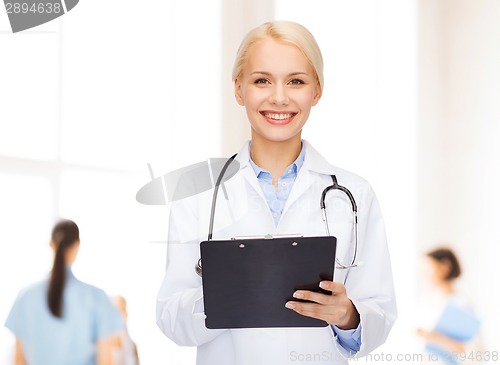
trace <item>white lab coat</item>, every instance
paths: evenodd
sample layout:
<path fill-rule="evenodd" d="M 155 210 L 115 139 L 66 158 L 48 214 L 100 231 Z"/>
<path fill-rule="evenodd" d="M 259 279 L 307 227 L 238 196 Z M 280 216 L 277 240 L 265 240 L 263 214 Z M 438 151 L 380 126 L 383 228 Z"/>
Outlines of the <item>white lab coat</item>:
<path fill-rule="evenodd" d="M 303 141 L 306 150 L 304 163 L 298 174 L 277 227 L 271 214 L 254 171 L 249 163 L 249 144 L 245 145 L 236 158 L 240 165 L 239 172 L 225 183 L 228 200 L 220 189 L 217 202 L 213 239 L 228 239 L 234 236 L 301 233 L 305 236 L 326 235 L 319 204 L 321 193 L 325 187 L 332 184 L 330 175 L 335 174 L 340 185 L 346 186 L 352 193 L 358 206 L 358 246 L 357 261 L 364 263 L 360 267 L 335 271 L 334 280 L 345 283 L 348 295 L 360 314 L 362 330 L 361 347 L 358 353 L 352 355 L 340 345 L 331 327 L 303 328 L 229 329 L 216 330 L 205 328 L 201 279 L 193 270 L 199 258 L 199 243 L 207 238 L 212 195 L 213 190 L 173 203 L 171 208 L 168 241 L 166 274 L 157 298 L 157 324 L 167 337 L 182 346 L 197 346 L 197 364 L 223 365 L 306 364 L 347 364 L 348 357 L 365 355 L 384 343 L 396 318 L 396 308 L 391 267 L 383 221 L 378 203 L 372 188 L 365 180 L 354 174 L 330 165 L 307 141 Z M 332 190 L 327 194 L 326 203 L 331 234 L 337 237 L 337 258 L 343 263 L 350 264 L 353 256 L 353 218 L 350 202 L 344 194 L 336 190 Z"/>

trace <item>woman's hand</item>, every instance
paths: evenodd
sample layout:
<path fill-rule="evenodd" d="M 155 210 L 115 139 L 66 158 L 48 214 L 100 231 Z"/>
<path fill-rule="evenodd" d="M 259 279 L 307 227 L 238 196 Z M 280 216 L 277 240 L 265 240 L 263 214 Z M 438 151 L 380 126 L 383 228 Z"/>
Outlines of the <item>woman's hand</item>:
<path fill-rule="evenodd" d="M 465 348 L 464 344 L 451 338 L 439 333 L 435 331 L 430 331 L 419 328 L 416 333 L 421 337 L 427 342 L 440 346 L 449 351 L 458 352 L 464 352 Z"/>
<path fill-rule="evenodd" d="M 97 341 L 97 365 L 114 365 L 116 361 L 113 361 L 113 350 L 119 349 L 122 346 L 120 338 L 118 335 L 112 335 L 101 339 Z"/>
<path fill-rule="evenodd" d="M 16 338 L 15 353 L 15 365 L 25 365 L 27 364 L 24 353 L 23 346 L 20 340 Z"/>
<path fill-rule="evenodd" d="M 343 330 L 354 329 L 359 325 L 360 319 L 359 314 L 352 302 L 347 296 L 345 286 L 341 283 L 329 281 L 322 281 L 319 288 L 332 292 L 332 296 L 316 292 L 304 290 L 298 290 L 293 294 L 294 298 L 311 301 L 312 303 L 293 301 L 287 301 L 286 307 L 302 315 L 319 319 L 325 321 L 330 324 L 334 325 Z"/>

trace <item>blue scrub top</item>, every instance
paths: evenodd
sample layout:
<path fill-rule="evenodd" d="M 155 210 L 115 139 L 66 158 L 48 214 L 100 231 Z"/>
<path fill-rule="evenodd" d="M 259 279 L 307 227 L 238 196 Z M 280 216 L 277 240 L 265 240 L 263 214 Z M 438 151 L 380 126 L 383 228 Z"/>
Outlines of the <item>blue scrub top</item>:
<path fill-rule="evenodd" d="M 47 305 L 47 295 L 48 279 L 35 284 L 23 290 L 18 296 L 8 316 L 5 324 L 22 343 L 25 357 L 29 365 L 96 365 L 96 341 L 114 334 L 125 328 L 125 324 L 121 316 L 104 291 L 100 289 L 82 282 L 75 278 L 69 268 L 63 298 L 63 318 L 57 318 L 52 315 Z"/>

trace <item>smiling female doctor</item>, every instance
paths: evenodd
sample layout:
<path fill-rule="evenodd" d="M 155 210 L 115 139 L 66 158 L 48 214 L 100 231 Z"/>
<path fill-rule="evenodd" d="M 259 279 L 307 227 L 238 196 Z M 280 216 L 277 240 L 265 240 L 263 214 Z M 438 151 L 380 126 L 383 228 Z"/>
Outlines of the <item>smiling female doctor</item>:
<path fill-rule="evenodd" d="M 331 190 L 325 198 L 330 234 L 337 237 L 337 267 L 342 264 L 349 267 L 336 269 L 334 282 L 324 281 L 319 285 L 334 295 L 298 290 L 294 295 L 312 302 L 287 302 L 286 306 L 297 313 L 327 321 L 331 326 L 310 328 L 207 329 L 205 325 L 201 280 L 193 269 L 199 258 L 199 242 L 204 240 L 208 230 L 212 193 L 208 192 L 174 202 L 171 206 L 166 274 L 157 299 L 157 322 L 164 334 L 181 346 L 197 346 L 197 364 L 239 365 L 248 364 L 347 364 L 347 358 L 365 355 L 384 343 L 396 318 L 396 309 L 391 268 L 382 216 L 373 190 L 365 180 L 354 174 L 331 165 L 306 141 L 301 139 L 301 131 L 309 116 L 310 110 L 320 99 L 323 86 L 323 61 L 318 45 L 307 29 L 296 23 L 279 21 L 264 24 L 252 30 L 243 41 L 238 52 L 233 73 L 236 100 L 246 111 L 251 127 L 251 141 L 244 145 L 236 157 L 239 167 L 238 172 L 224 183 L 227 196 L 217 201 L 214 239 L 229 239 L 235 236 L 300 233 L 307 237 L 327 234 L 319 205 L 322 190 L 333 183 L 331 175 L 335 175 L 339 184 L 349 189 L 357 205 L 359 223 L 356 231 L 353 227 L 353 209 L 347 196 L 338 190 Z"/>

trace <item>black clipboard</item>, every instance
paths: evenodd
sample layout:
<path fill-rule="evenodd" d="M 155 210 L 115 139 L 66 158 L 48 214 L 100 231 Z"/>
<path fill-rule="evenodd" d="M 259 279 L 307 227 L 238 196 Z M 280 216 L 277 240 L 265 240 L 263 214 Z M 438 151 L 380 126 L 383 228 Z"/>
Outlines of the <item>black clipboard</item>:
<path fill-rule="evenodd" d="M 332 294 L 319 288 L 319 281 L 324 280 L 332 280 L 335 264 L 336 238 L 332 236 L 323 236 L 319 237 L 287 237 L 275 238 L 237 239 L 218 241 L 213 240 L 200 242 L 200 247 L 203 272 L 202 276 L 204 305 L 206 318 L 205 323 L 208 329 L 237 328 L 298 327 L 324 327 L 328 325 L 325 321 L 301 315 L 285 307 L 287 300 L 299 300 L 292 297 L 295 290 L 302 289 Z"/>

